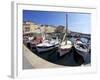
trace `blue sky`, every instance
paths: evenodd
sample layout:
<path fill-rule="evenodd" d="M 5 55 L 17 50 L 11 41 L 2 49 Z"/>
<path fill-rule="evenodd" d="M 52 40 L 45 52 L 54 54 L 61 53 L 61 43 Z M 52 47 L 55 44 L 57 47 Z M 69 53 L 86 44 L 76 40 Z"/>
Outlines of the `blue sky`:
<path fill-rule="evenodd" d="M 68 29 L 71 29 L 69 30 L 79 32 L 86 33 L 90 33 L 91 31 L 91 24 L 90 26 L 91 22 L 91 15 L 87 13 L 80 13 L 66 12 L 58 12 L 44 11 L 37 11 L 27 10 L 23 10 L 23 21 L 31 21 L 38 24 L 42 24 L 55 25 L 56 26 L 61 25 L 66 26 L 66 20 L 68 21 Z M 67 16 L 67 20 L 66 17 L 66 13 L 68 17 Z"/>

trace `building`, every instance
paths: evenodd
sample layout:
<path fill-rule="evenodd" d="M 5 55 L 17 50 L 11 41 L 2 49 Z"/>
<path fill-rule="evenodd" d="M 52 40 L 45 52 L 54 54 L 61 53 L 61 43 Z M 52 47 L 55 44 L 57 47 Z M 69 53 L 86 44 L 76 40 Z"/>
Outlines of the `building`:
<path fill-rule="evenodd" d="M 23 21 L 23 34 L 30 33 L 40 32 L 39 29 L 39 25 L 36 24 L 29 21 L 25 21 L 24 23 Z M 39 31 L 36 31 L 37 30 Z"/>
<path fill-rule="evenodd" d="M 51 25 L 44 25 L 36 24 L 32 22 L 28 21 L 24 21 L 26 22 L 23 22 L 23 34 L 33 33 L 37 34 L 35 33 L 51 33 L 55 32 L 56 27 Z"/>

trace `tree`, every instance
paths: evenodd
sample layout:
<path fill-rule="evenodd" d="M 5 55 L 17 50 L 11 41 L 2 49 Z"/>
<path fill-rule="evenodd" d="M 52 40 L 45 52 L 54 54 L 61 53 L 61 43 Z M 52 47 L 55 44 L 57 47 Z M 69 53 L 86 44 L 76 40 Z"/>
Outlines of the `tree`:
<path fill-rule="evenodd" d="M 64 31 L 64 26 L 60 25 L 55 29 L 56 34 L 57 33 L 63 33 Z"/>

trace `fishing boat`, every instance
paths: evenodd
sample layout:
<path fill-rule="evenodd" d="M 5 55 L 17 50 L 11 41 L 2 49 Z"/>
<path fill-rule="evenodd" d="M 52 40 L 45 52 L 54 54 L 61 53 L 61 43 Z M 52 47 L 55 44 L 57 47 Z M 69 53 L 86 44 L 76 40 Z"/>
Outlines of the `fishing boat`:
<path fill-rule="evenodd" d="M 84 61 L 85 61 L 86 58 L 88 53 L 89 53 L 89 49 L 86 44 L 82 42 L 82 41 L 78 39 L 77 41 L 76 39 L 76 42 L 74 44 L 75 49 L 77 53 L 83 57 Z"/>
<path fill-rule="evenodd" d="M 60 54 L 60 56 L 62 56 L 66 54 L 71 51 L 72 46 L 72 42 L 69 40 L 64 40 L 66 41 L 62 41 L 60 45 L 59 50 L 58 50 Z"/>
<path fill-rule="evenodd" d="M 69 39 L 68 41 L 67 35 L 68 29 L 68 20 L 66 20 L 66 25 L 65 33 L 62 40 L 58 51 L 59 51 L 61 57 L 62 56 L 66 54 L 71 51 L 72 47 L 72 43 Z M 67 13 L 66 15 L 66 19 L 67 19 Z"/>
<path fill-rule="evenodd" d="M 47 40 L 49 39 L 46 39 L 46 30 L 45 32 L 41 32 L 42 34 L 42 39 L 43 37 L 42 43 L 36 45 L 36 48 L 39 53 L 48 51 L 58 47 L 59 45 L 59 41 L 57 36 L 56 39 L 50 38 L 52 39 Z"/>
<path fill-rule="evenodd" d="M 72 47 L 72 45 L 71 41 L 67 41 L 67 44 L 64 43 L 66 42 L 62 42 L 61 47 L 60 45 L 59 50 L 60 56 L 62 56 L 68 53 L 68 51 L 69 53 Z"/>
<path fill-rule="evenodd" d="M 37 45 L 36 46 L 38 52 L 45 52 L 53 49 L 58 47 L 59 46 L 59 42 L 56 38 L 56 40 L 52 39 L 50 40 L 45 40 L 41 43 Z"/>
<path fill-rule="evenodd" d="M 34 37 L 34 39 L 30 41 L 31 48 L 36 48 L 36 44 L 37 45 L 43 42 L 41 41 L 44 39 L 40 38 Z"/>

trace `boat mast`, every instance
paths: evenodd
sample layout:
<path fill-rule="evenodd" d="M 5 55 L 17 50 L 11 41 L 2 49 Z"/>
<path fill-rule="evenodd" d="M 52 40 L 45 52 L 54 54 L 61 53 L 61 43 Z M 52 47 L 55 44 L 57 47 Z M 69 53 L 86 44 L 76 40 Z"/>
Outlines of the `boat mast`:
<path fill-rule="evenodd" d="M 66 22 L 65 29 L 65 33 L 61 42 L 65 41 L 65 44 L 67 44 L 67 35 L 68 23 L 68 16 L 66 12 L 65 18 L 66 16 L 65 24 Z"/>
<path fill-rule="evenodd" d="M 67 43 L 67 39 L 68 31 L 67 33 L 68 29 L 68 14 L 66 12 L 66 29 L 65 30 L 66 36 L 65 40 L 66 38 L 65 42 L 66 40 L 66 45 Z"/>

